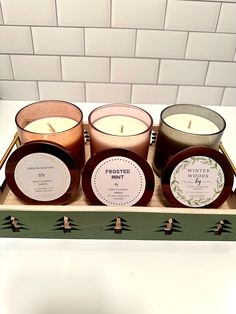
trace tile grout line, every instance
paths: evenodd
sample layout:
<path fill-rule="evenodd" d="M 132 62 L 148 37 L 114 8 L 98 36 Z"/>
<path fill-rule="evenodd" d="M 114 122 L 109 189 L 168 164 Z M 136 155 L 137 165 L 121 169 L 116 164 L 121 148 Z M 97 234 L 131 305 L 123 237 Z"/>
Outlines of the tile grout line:
<path fill-rule="evenodd" d="M 9 57 L 10 64 L 12 76 L 14 81 L 16 80 L 15 77 L 14 71 L 13 68 L 12 59 L 10 54 L 8 55 Z"/>
<path fill-rule="evenodd" d="M 62 61 L 62 56 L 60 55 L 58 55 L 59 59 L 60 73 L 60 78 L 59 83 L 60 81 L 63 82 L 63 76 Z M 56 27 L 59 27 L 58 14 L 57 0 L 54 0 L 55 11 L 56 21 Z"/>
<path fill-rule="evenodd" d="M 86 56 L 86 37 L 85 26 L 83 29 L 83 56 Z"/>
<path fill-rule="evenodd" d="M 35 47 L 33 37 L 33 33 L 32 26 L 28 27 L 30 28 L 30 33 L 32 48 L 32 55 L 36 55 L 35 51 Z"/>
<path fill-rule="evenodd" d="M 187 59 L 186 58 L 187 48 L 190 34 L 190 32 L 187 32 L 186 42 L 184 50 L 184 60 L 189 60 Z"/>
<path fill-rule="evenodd" d="M 134 41 L 134 47 L 133 58 L 135 58 L 137 54 L 137 43 L 138 31 L 136 28 L 135 32 Z"/>
<path fill-rule="evenodd" d="M 236 47 L 235 49 L 232 62 L 235 62 L 236 60 Z"/>
<path fill-rule="evenodd" d="M 0 12 L 2 16 L 3 21 L 3 25 L 5 25 L 5 21 L 2 8 L 2 4 L 0 0 Z"/>
<path fill-rule="evenodd" d="M 63 82 L 63 76 L 62 63 L 62 58 L 63 57 L 59 56 L 59 60 L 60 72 L 60 77 L 61 77 L 59 81 Z"/>
<path fill-rule="evenodd" d="M 206 72 L 203 83 L 203 86 L 206 86 L 206 81 L 208 73 L 210 62 L 211 61 L 208 61 L 206 69 Z"/>
<path fill-rule="evenodd" d="M 180 85 L 177 85 L 177 89 L 175 98 L 175 102 L 177 105 L 178 94 L 179 96 Z"/>
<path fill-rule="evenodd" d="M 56 27 L 58 27 L 59 26 L 58 21 L 58 11 L 57 4 L 57 0 L 54 0 L 55 9 L 56 23 Z"/>
<path fill-rule="evenodd" d="M 33 30 L 31 25 L 30 28 L 30 32 L 32 47 L 33 52 L 32 55 L 36 55 L 35 50 L 35 45 L 33 35 Z M 40 91 L 39 84 L 38 80 L 34 81 L 36 82 L 36 86 L 38 97 L 39 101 L 41 97 L 40 95 Z"/>
<path fill-rule="evenodd" d="M 131 27 L 113 27 L 95 26 L 75 25 L 51 25 L 31 24 L 32 27 L 47 28 L 56 28 L 60 27 L 65 28 L 77 28 L 100 29 L 108 30 L 109 29 L 116 30 L 120 30 L 133 31 L 137 29 L 139 30 L 146 31 L 168 32 L 178 32 L 176 33 L 188 32 L 201 33 L 206 34 L 210 33 L 215 33 L 215 31 L 213 30 L 205 30 L 199 29 L 201 30 L 177 29 L 173 29 L 153 28 L 149 28 L 141 27 L 143 28 Z M 6 27 L 10 26 L 15 27 L 26 27 L 30 25 L 28 24 L 19 24 L 21 25 L 15 24 L 0 24 L 2 26 L 6 26 Z M 236 34 L 233 32 L 220 31 L 216 33 L 229 35 L 231 34 L 234 35 Z M 236 6 L 236 1 L 235 4 Z"/>
<path fill-rule="evenodd" d="M 226 88 L 225 86 L 223 89 L 223 90 L 220 101 L 219 105 L 222 106 L 222 103 L 224 96 Z"/>
<path fill-rule="evenodd" d="M 232 88 L 236 89 L 236 85 L 225 85 L 227 86 L 219 85 L 206 85 L 200 84 L 196 85 L 192 84 L 166 83 L 158 83 L 160 84 L 152 83 L 148 83 L 124 82 L 113 82 L 101 81 L 97 82 L 93 81 L 69 80 L 64 81 L 58 80 L 44 80 L 42 79 L 37 82 L 52 82 L 59 83 L 59 82 L 66 83 L 79 83 L 98 84 L 124 85 L 129 85 L 134 84 L 132 85 L 149 86 L 153 86 L 151 87 L 160 86 L 170 86 L 168 87 L 180 85 L 178 86 L 194 87 L 199 88 L 197 87 L 208 88 Z M 0 82 L 11 82 L 15 81 L 22 82 L 34 82 L 37 80 L 33 79 L 20 79 L 15 80 L 11 79 L 0 79 Z"/>
<path fill-rule="evenodd" d="M 160 85 L 158 84 L 159 80 L 160 73 L 161 63 L 161 59 L 159 59 L 158 67 L 156 81 L 155 85 Z"/>
<path fill-rule="evenodd" d="M 165 30 L 166 18 L 168 6 L 168 1 L 170 0 L 166 0 L 165 6 L 164 13 L 163 25 L 162 30 Z"/>
<path fill-rule="evenodd" d="M 130 90 L 129 101 L 131 104 L 132 101 L 132 97 L 133 99 L 132 95 L 133 97 L 133 85 L 135 84 L 131 83 L 130 86 Z"/>
<path fill-rule="evenodd" d="M 112 3 L 113 5 L 112 0 L 110 0 L 110 17 L 109 15 L 110 19 L 109 23 L 110 21 L 109 25 L 110 23 L 110 28 L 112 28 Z"/>
<path fill-rule="evenodd" d="M 188 61 L 197 63 L 204 62 L 226 63 L 236 63 L 236 60 L 230 60 L 210 59 L 197 59 L 189 58 L 185 59 L 176 57 L 168 57 L 166 58 L 162 56 L 161 57 L 155 56 L 157 57 L 138 56 L 140 57 L 128 56 L 107 55 L 102 55 L 80 54 L 76 55 L 62 54 L 63 55 L 57 54 L 51 54 L 42 53 L 38 54 L 34 54 L 34 56 L 51 57 L 57 57 L 59 56 L 64 57 L 77 58 L 84 57 L 105 59 L 109 58 L 122 59 L 134 59 L 155 60 L 159 60 L 176 61 L 183 62 Z M 8 54 L 12 56 L 32 56 L 32 54 L 28 53 L 18 53 L 20 52 L 14 53 L 4 52 L 0 52 L 0 55 L 4 55 Z M 236 49 L 235 47 L 235 51 L 236 53 Z"/>
<path fill-rule="evenodd" d="M 86 82 L 84 82 L 84 83 L 84 101 L 87 102 L 87 90 L 86 87 L 87 89 Z"/>
<path fill-rule="evenodd" d="M 222 3 L 220 3 L 220 6 L 218 15 L 215 28 L 215 33 L 219 33 L 217 31 L 220 17 L 222 8 Z"/>
<path fill-rule="evenodd" d="M 224 3 L 228 4 L 229 3 L 235 4 L 236 3 L 235 1 L 231 1 L 217 0 L 192 0 L 190 1 L 198 2 L 205 2 L 216 3 L 220 4 L 218 3 Z M 190 0 L 177 0 L 180 1 L 188 1 Z"/>
<path fill-rule="evenodd" d="M 109 71 L 108 75 L 109 75 L 108 79 L 108 83 L 111 83 L 111 63 L 112 59 L 111 61 L 112 57 L 109 57 L 108 60 Z"/>
<path fill-rule="evenodd" d="M 38 96 L 38 99 L 41 100 L 40 90 L 39 86 L 39 82 L 37 79 L 36 84 Z"/>

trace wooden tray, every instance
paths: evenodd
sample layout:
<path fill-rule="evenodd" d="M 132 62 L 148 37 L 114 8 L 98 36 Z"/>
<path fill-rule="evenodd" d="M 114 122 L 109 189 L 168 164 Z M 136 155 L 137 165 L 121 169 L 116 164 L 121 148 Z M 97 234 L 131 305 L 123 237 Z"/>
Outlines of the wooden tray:
<path fill-rule="evenodd" d="M 63 206 L 24 205 L 6 186 L 0 196 L 0 237 L 33 238 L 53 238 L 76 239 L 130 239 L 143 240 L 195 240 L 218 241 L 232 241 L 236 240 L 236 196 L 234 192 L 221 207 L 217 209 L 185 208 L 176 208 L 168 207 L 167 203 L 162 193 L 159 179 L 155 174 L 155 190 L 151 201 L 147 207 L 130 207 L 114 208 L 106 206 L 90 206 L 87 202 L 81 190 L 77 199 L 69 205 Z M 148 160 L 151 165 L 154 152 L 154 144 L 150 145 Z M 86 152 L 86 159 L 90 157 L 89 141 L 85 144 Z"/>

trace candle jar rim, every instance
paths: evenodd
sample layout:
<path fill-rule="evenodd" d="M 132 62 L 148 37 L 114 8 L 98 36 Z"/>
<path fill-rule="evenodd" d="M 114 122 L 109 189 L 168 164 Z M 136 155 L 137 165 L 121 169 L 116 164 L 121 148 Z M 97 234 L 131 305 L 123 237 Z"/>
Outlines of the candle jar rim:
<path fill-rule="evenodd" d="M 218 113 L 210 108 L 199 105 L 191 104 L 175 104 L 165 108 L 161 111 L 160 118 L 161 122 L 168 127 L 178 132 L 188 134 L 188 136 L 203 136 L 203 137 L 211 135 L 216 135 L 224 132 L 224 131 L 226 127 L 226 122 L 224 118 Z M 170 125 L 164 120 L 163 116 L 166 110 L 167 110 L 170 108 L 176 108 L 178 107 L 190 107 L 195 108 L 200 110 L 201 109 L 210 112 L 222 120 L 223 126 L 216 132 L 203 134 L 194 132 L 195 133 L 188 132 L 181 130 L 178 129 Z M 177 112 L 169 115 L 181 113 L 186 113 L 186 112 Z M 188 115 L 188 113 L 194 115 L 199 115 L 191 112 L 187 112 Z M 216 123 L 209 119 L 209 120 L 215 124 L 217 124 Z M 216 125 L 217 127 L 219 126 L 217 125 Z M 200 116 L 203 117 L 205 116 Z"/>
<path fill-rule="evenodd" d="M 94 129 L 99 132 L 107 135 L 112 137 L 117 137 L 117 135 L 115 134 L 111 134 L 107 132 L 101 130 L 94 125 L 94 122 L 100 119 L 100 118 L 92 122 L 91 119 L 91 118 L 95 111 L 101 110 L 105 108 L 108 108 L 113 106 L 118 107 L 124 107 L 134 109 L 144 113 L 150 120 L 150 125 L 148 125 L 143 121 L 147 127 L 144 131 L 130 135 L 124 135 L 120 134 L 119 137 L 123 137 L 123 138 L 127 137 L 131 137 L 143 134 L 151 130 L 153 126 L 153 119 L 151 115 L 145 110 L 137 106 L 129 104 L 115 103 L 110 103 L 112 104 L 108 104 L 102 105 L 96 108 L 91 111 L 88 117 L 88 122 L 90 126 Z M 102 117 L 115 116 L 118 114 L 109 114 Z M 118 115 L 130 117 L 129 116 L 128 114 L 123 113 L 121 114 Z"/>
<path fill-rule="evenodd" d="M 45 103 L 44 104 L 53 102 L 54 103 L 64 103 L 68 105 L 72 106 L 77 109 L 80 113 L 81 117 L 79 121 L 75 120 L 77 122 L 74 126 L 69 128 L 65 130 L 56 132 L 56 134 L 63 133 L 64 133 L 75 128 L 82 123 L 83 119 L 83 113 L 81 109 L 74 104 L 70 102 L 61 100 L 41 100 L 43 101 L 39 101 L 31 103 L 25 106 L 18 111 L 15 117 L 15 122 L 18 128 L 23 131 L 28 133 L 39 134 L 49 134 L 49 133 L 43 132 L 36 132 L 25 129 L 25 127 L 20 126 L 17 120 L 21 112 L 22 114 L 22 111 L 29 107 L 32 107 L 41 103 Z M 50 117 L 63 117 L 68 118 L 65 116 L 58 116 L 54 115 Z M 53 136 L 54 133 L 50 133 L 50 135 L 51 136 Z M 40 117 L 39 119 L 41 119 Z"/>

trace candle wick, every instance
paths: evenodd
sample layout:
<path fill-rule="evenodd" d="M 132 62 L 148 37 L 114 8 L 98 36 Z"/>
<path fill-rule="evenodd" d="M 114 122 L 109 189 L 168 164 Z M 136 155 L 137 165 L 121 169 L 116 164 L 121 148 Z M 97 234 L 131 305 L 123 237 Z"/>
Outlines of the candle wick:
<path fill-rule="evenodd" d="M 123 133 L 124 127 L 122 124 L 121 127 L 120 132 Z"/>
<path fill-rule="evenodd" d="M 54 133 L 56 133 L 56 131 L 51 124 L 51 123 L 48 122 L 47 125 L 48 125 L 50 130 Z"/>
<path fill-rule="evenodd" d="M 191 128 L 192 120 L 189 120 L 188 129 L 190 129 Z"/>

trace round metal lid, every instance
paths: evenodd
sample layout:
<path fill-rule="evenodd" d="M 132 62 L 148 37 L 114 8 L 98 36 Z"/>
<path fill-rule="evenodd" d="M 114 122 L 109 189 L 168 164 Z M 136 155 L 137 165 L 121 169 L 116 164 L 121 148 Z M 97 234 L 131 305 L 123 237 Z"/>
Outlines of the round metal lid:
<path fill-rule="evenodd" d="M 33 141 L 25 144 L 16 149 L 10 156 L 6 165 L 6 180 L 10 188 L 15 195 L 24 202 L 30 204 L 51 204 L 56 205 L 69 203 L 77 194 L 78 192 L 80 181 L 80 173 L 78 165 L 76 161 L 72 155 L 60 145 L 47 141 Z"/>
<path fill-rule="evenodd" d="M 94 205 L 121 206 L 146 206 L 150 201 L 153 194 L 155 181 L 153 172 L 148 162 L 135 153 L 126 149 L 112 148 L 95 154 L 87 161 L 82 174 L 82 186 L 84 194 L 89 202 Z"/>
<path fill-rule="evenodd" d="M 162 190 L 170 206 L 176 207 L 217 208 L 222 205 L 231 193 L 233 184 L 233 173 L 231 165 L 225 156 L 217 150 L 203 146 L 195 146 L 183 150 L 176 154 L 168 161 L 163 170 L 161 178 L 161 182 Z"/>

